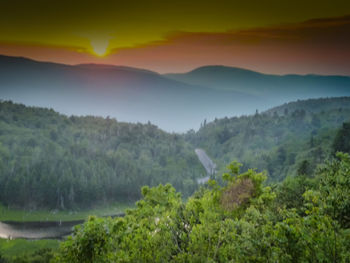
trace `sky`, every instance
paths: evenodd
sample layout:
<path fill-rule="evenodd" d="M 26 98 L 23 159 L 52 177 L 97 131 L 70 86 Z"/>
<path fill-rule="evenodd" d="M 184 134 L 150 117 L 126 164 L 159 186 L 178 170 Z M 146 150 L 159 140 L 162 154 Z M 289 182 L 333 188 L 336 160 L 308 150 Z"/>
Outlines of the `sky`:
<path fill-rule="evenodd" d="M 185 72 L 204 65 L 225 65 L 246 68 L 266 73 L 281 74 L 303 74 L 350 75 L 350 1 L 340 0 L 326 1 L 288 0 L 272 0 L 190 1 L 147 0 L 109 1 L 101 0 L 97 1 L 35 0 L 1 0 L 0 17 L 0 54 L 14 56 L 22 56 L 42 61 L 49 61 L 69 64 L 96 63 L 122 65 L 150 69 L 160 73 Z"/>

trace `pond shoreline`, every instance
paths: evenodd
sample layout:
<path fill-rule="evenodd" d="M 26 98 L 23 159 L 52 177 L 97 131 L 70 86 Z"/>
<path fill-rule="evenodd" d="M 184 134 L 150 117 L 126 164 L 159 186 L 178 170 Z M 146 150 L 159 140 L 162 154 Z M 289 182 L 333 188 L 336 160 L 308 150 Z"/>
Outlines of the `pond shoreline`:
<path fill-rule="evenodd" d="M 10 220 L 0 221 L 0 238 L 5 239 L 26 239 L 30 240 L 51 239 L 61 239 L 68 235 L 72 233 L 74 226 L 82 224 L 87 220 L 79 219 L 81 220 L 61 221 L 45 221 L 47 220 L 39 221 L 29 221 L 25 222 L 21 221 L 12 221 Z M 103 217 L 112 217 L 112 218 L 125 216 L 125 213 L 118 213 L 118 214 L 107 216 Z"/>

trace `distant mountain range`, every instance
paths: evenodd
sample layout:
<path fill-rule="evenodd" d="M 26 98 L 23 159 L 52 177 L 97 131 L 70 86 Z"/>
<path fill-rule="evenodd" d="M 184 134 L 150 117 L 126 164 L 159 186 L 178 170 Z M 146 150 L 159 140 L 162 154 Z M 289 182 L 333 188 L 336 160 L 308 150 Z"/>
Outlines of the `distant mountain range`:
<path fill-rule="evenodd" d="M 350 93 L 350 78 L 346 76 L 331 76 L 309 75 L 272 75 L 264 74 L 245 69 L 221 66 L 204 66 L 187 73 L 181 74 L 166 74 L 168 78 L 194 85 L 198 85 L 211 88 L 220 91 L 235 91 L 266 98 L 271 98 L 274 102 L 276 99 L 289 101 L 307 98 L 332 97 L 346 95 Z"/>
<path fill-rule="evenodd" d="M 68 65 L 34 61 L 29 59 L 16 57 L 0 56 L 0 99 L 8 99 L 30 105 L 52 108 L 65 114 L 110 116 L 122 121 L 137 122 L 145 122 L 149 121 L 168 131 L 182 132 L 192 128 L 197 129 L 204 119 L 210 120 L 217 118 L 253 113 L 256 109 L 263 110 L 292 100 L 310 98 L 346 96 L 350 96 L 350 77 L 341 76 L 291 75 L 280 76 L 276 75 L 267 75 L 243 69 L 218 66 L 208 66 L 199 68 L 185 74 L 167 74 L 163 75 L 147 70 L 120 66 L 88 64 L 76 65 Z"/>

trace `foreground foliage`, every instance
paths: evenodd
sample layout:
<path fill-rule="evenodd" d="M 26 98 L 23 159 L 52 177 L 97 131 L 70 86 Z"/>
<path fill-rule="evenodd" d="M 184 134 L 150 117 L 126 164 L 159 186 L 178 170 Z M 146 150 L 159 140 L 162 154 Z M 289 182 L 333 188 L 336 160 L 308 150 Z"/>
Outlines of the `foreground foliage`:
<path fill-rule="evenodd" d="M 58 249 L 59 245 L 59 241 L 55 240 L 28 240 L 20 239 L 10 240 L 0 239 L 0 263 L 47 263 L 53 258 L 54 252 Z"/>
<path fill-rule="evenodd" d="M 54 262 L 262 262 L 350 262 L 349 200 L 350 178 L 350 155 L 338 153 L 337 158 L 324 166 L 316 177 L 304 185 L 298 177 L 296 183 L 289 183 L 276 189 L 263 185 L 266 175 L 251 169 L 241 174 L 238 162 L 229 165 L 229 172 L 223 175 L 224 186 L 211 179 L 207 187 L 203 187 L 184 203 L 179 193 L 169 184 L 152 188 L 142 187 L 143 198 L 137 204 L 136 208 L 127 212 L 125 218 L 107 219 L 92 217 L 83 225 L 76 228 L 74 234 L 62 243 Z M 293 203 L 288 197 L 283 201 L 277 199 L 283 195 L 284 189 L 292 189 L 301 184 L 304 188 L 300 202 Z"/>

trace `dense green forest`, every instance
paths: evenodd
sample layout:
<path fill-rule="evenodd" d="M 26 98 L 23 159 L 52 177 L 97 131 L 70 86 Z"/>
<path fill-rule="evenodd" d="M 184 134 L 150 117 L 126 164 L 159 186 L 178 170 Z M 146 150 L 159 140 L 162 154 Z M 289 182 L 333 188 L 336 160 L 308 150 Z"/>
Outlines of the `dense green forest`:
<path fill-rule="evenodd" d="M 152 124 L 131 124 L 119 122 L 110 118 L 63 116 L 51 110 L 25 106 L 7 101 L 0 103 L 0 201 L 8 206 L 72 209 L 115 200 L 135 200 L 141 198 L 134 209 L 127 210 L 124 218 L 100 218 L 92 217 L 83 225 L 76 227 L 74 234 L 61 244 L 57 252 L 47 248 L 28 254 L 11 258 L 0 257 L 0 262 L 164 262 L 350 262 L 350 200 L 350 155 L 350 98 L 339 98 L 302 101 L 286 104 L 268 111 L 250 116 L 226 118 L 203 124 L 198 132 L 191 131 L 185 134 L 170 134 L 162 131 Z M 194 152 L 195 147 L 204 148 L 218 165 L 218 173 L 208 184 L 198 187 L 195 179 L 205 174 Z"/>
<path fill-rule="evenodd" d="M 0 202 L 5 205 L 32 208 L 50 208 L 71 209 L 85 207 L 96 203 L 127 200 L 136 201 L 140 196 L 140 188 L 145 185 L 155 185 L 169 182 L 186 196 L 191 195 L 197 186 L 195 178 L 205 175 L 205 171 L 199 162 L 191 146 L 179 135 L 166 133 L 151 124 L 132 124 L 119 122 L 115 119 L 94 117 L 68 117 L 47 109 L 28 107 L 10 102 L 0 102 Z"/>
<path fill-rule="evenodd" d="M 243 163 L 242 172 L 251 167 L 267 171 L 268 182 L 282 181 L 285 177 L 300 174 L 314 174 L 317 165 L 329 157 L 334 151 L 332 144 L 338 128 L 345 122 L 350 120 L 350 98 L 317 99 L 289 103 L 255 115 L 218 119 L 209 123 L 204 122 L 198 132 L 190 131 L 185 134 L 166 133 L 150 123 L 146 124 L 134 124 L 119 122 L 114 119 L 89 116 L 83 117 L 60 115 L 52 110 L 25 106 L 8 101 L 0 102 L 0 203 L 11 207 L 72 209 L 91 206 L 98 203 L 127 200 L 135 201 L 141 197 L 139 190 L 144 185 L 153 186 L 163 183 L 170 183 L 187 198 L 198 188 L 196 179 L 206 174 L 194 152 L 194 148 L 203 148 L 218 165 L 218 174 L 222 173 L 227 165 L 234 159 Z M 347 150 L 341 147 L 345 143 L 338 140 L 338 150 Z"/>
<path fill-rule="evenodd" d="M 320 167 L 315 177 L 297 176 L 274 188 L 263 185 L 267 175 L 251 169 L 240 174 L 240 164 L 234 162 L 229 166 L 229 170 L 222 176 L 224 183 L 223 187 L 212 179 L 207 186 L 203 187 L 184 203 L 180 194 L 169 184 L 152 188 L 142 187 L 142 198 L 135 209 L 129 210 L 124 218 L 106 219 L 92 217 L 83 225 L 76 228 L 74 234 L 61 244 L 59 251 L 54 258 L 54 262 L 211 262 L 350 262 L 350 198 L 350 158 L 348 154 L 338 153 L 336 157 Z"/>
<path fill-rule="evenodd" d="M 317 165 L 329 157 L 333 150 L 332 145 L 337 130 L 345 122 L 350 121 L 350 97 L 322 99 L 313 99 L 289 103 L 272 109 L 266 112 L 258 113 L 252 116 L 246 116 L 218 119 L 209 123 L 204 122 L 198 132 L 190 131 L 185 136 L 187 140 L 196 147 L 204 148 L 218 165 L 219 174 L 223 172 L 226 166 L 233 160 L 239 160 L 243 165 L 243 172 L 251 167 L 268 171 L 268 181 L 272 182 L 281 181 L 289 175 L 294 176 L 300 173 L 313 174 Z"/>

